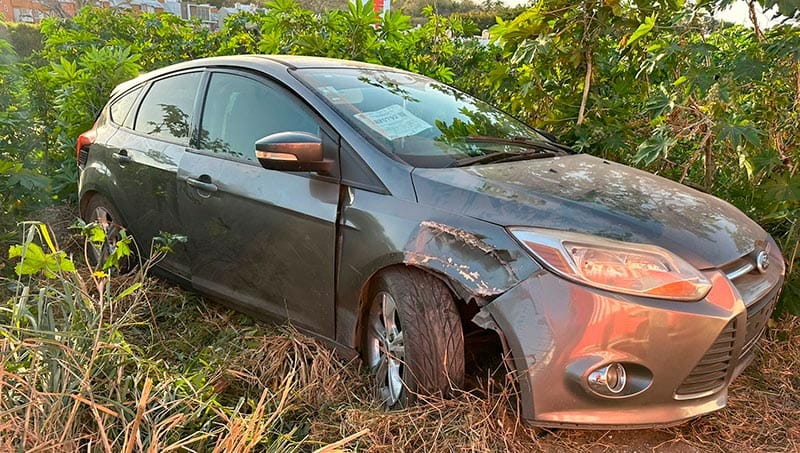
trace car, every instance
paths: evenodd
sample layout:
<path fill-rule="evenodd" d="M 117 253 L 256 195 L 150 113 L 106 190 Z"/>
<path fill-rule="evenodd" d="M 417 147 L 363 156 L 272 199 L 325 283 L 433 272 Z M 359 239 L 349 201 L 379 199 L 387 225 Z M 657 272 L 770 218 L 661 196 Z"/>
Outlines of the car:
<path fill-rule="evenodd" d="M 628 428 L 675 424 L 725 407 L 729 383 L 752 361 L 780 291 L 786 270 L 781 252 L 769 234 L 735 207 L 706 193 L 618 163 L 578 152 L 482 101 L 422 75 L 366 63 L 302 56 L 244 55 L 188 61 L 150 72 L 116 87 L 92 129 L 76 139 L 81 217 L 107 229 L 106 242 L 95 258 L 111 253 L 125 230 L 144 245 L 164 231 L 188 238 L 157 264 L 159 272 L 203 294 L 264 318 L 282 320 L 335 346 L 344 354 L 359 354 L 372 373 L 376 397 L 390 409 L 412 404 L 420 394 L 449 395 L 464 384 L 465 366 L 489 353 L 479 345 L 489 339 L 508 359 L 519 390 L 520 416 L 530 424 L 547 427 Z"/>

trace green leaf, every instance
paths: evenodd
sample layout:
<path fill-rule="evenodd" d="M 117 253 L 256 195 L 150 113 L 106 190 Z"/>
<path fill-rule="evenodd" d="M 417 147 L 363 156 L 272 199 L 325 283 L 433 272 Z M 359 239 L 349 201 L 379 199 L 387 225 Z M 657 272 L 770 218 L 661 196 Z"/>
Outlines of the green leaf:
<path fill-rule="evenodd" d="M 118 267 L 123 258 L 131 256 L 130 243 L 133 239 L 129 236 L 128 236 L 125 230 L 120 231 L 120 237 L 115 244 L 115 248 L 114 252 L 110 254 L 103 264 L 102 269 L 105 270 L 114 267 Z"/>
<path fill-rule="evenodd" d="M 679 86 L 685 83 L 688 79 L 686 76 L 682 76 L 675 80 L 672 85 L 675 87 Z"/>
<path fill-rule="evenodd" d="M 776 5 L 777 5 L 779 13 L 784 16 L 797 19 L 796 18 L 800 17 L 800 3 L 796 0 L 765 0 L 763 3 L 765 11 L 770 9 Z"/>
<path fill-rule="evenodd" d="M 749 180 L 753 180 L 754 170 L 754 165 L 748 154 L 740 147 L 738 150 L 738 158 L 739 166 L 745 169 Z"/>
<path fill-rule="evenodd" d="M 10 176 L 8 181 L 9 185 L 17 185 L 29 191 L 40 190 L 47 188 L 50 179 L 45 176 L 38 175 L 26 169 L 20 169 L 20 171 L 14 173 Z"/>
<path fill-rule="evenodd" d="M 660 119 L 664 116 L 670 114 L 675 108 L 675 103 L 666 89 L 662 86 L 659 91 L 652 95 L 645 105 L 646 110 L 652 113 L 654 118 L 653 123 Z"/>
<path fill-rule="evenodd" d="M 59 265 L 59 269 L 64 272 L 76 272 L 75 266 L 72 260 L 68 258 L 65 252 L 61 251 L 58 254 Z"/>
<path fill-rule="evenodd" d="M 793 175 L 786 172 L 775 176 L 763 186 L 768 199 L 771 199 L 780 202 L 800 203 L 800 173 Z"/>
<path fill-rule="evenodd" d="M 8 256 L 9 259 L 17 258 L 22 256 L 22 253 L 23 249 L 22 245 L 13 245 L 9 247 Z"/>
<path fill-rule="evenodd" d="M 9 248 L 9 259 L 20 258 L 20 262 L 15 267 L 15 273 L 20 276 L 27 275 L 31 275 L 41 272 L 48 278 L 55 278 L 59 272 L 76 272 L 75 264 L 67 256 L 65 252 L 59 251 L 47 254 L 37 243 L 30 242 L 22 245 L 14 245 Z"/>
<path fill-rule="evenodd" d="M 654 28 L 657 16 L 655 12 L 654 14 L 646 18 L 644 22 L 640 24 L 628 40 L 625 46 L 628 47 L 641 38 L 647 35 Z"/>
<path fill-rule="evenodd" d="M 120 293 L 115 297 L 115 300 L 118 301 L 132 294 L 136 291 L 142 286 L 142 282 L 137 282 L 127 288 Z"/>
<path fill-rule="evenodd" d="M 794 315 L 800 315 L 800 281 L 796 278 L 793 280 L 789 280 L 785 285 L 778 304 L 778 308 L 777 312 L 785 311 Z"/>
<path fill-rule="evenodd" d="M 663 158 L 668 156 L 670 150 L 677 142 L 674 138 L 661 133 L 657 133 L 639 145 L 636 153 L 633 159 L 633 163 L 639 163 L 650 164 L 659 158 Z"/>
<path fill-rule="evenodd" d="M 32 275 L 44 270 L 47 268 L 47 257 L 43 250 L 38 244 L 32 243 L 27 244 L 11 246 L 9 250 L 9 258 L 14 258 L 18 257 L 22 259 L 15 267 L 15 273 L 20 276 L 25 275 Z"/>
<path fill-rule="evenodd" d="M 729 140 L 732 146 L 736 148 L 749 144 L 754 147 L 759 147 L 761 143 L 760 136 L 761 132 L 753 126 L 751 122 L 747 119 L 741 120 L 734 118 L 733 122 L 725 123 L 721 123 L 719 126 L 718 138 L 721 140 Z"/>

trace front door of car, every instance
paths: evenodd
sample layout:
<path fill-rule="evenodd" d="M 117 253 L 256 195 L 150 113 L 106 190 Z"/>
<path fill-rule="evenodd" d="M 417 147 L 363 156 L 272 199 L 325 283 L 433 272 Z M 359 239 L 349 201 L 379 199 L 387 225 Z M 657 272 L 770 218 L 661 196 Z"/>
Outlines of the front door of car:
<path fill-rule="evenodd" d="M 276 132 L 301 131 L 315 134 L 322 139 L 326 158 L 334 159 L 338 168 L 338 137 L 292 94 L 275 84 L 247 74 L 221 71 L 210 73 L 201 121 L 192 149 L 181 159 L 178 177 L 179 208 L 182 221 L 187 229 L 193 287 L 233 302 L 245 310 L 283 319 L 329 337 L 334 336 L 334 278 L 337 208 L 339 193 L 338 169 L 326 176 L 308 172 L 286 172 L 263 169 L 255 158 L 255 141 Z"/>

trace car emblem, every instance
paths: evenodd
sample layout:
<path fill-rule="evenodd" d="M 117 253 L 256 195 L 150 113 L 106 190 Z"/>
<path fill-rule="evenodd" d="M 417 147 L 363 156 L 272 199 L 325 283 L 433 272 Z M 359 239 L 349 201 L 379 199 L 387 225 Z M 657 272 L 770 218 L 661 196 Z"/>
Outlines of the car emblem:
<path fill-rule="evenodd" d="M 760 273 L 765 273 L 768 268 L 770 263 L 769 260 L 769 254 L 765 251 L 760 251 L 757 256 L 756 261 L 756 266 Z"/>

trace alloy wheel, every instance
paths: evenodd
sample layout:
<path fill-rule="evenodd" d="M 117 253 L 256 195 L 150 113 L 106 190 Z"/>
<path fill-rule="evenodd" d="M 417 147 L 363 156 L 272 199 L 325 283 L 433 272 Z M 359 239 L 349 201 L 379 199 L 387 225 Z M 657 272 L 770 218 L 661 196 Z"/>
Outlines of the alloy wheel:
<path fill-rule="evenodd" d="M 377 397 L 388 407 L 393 407 L 399 402 L 404 385 L 403 380 L 405 349 L 403 334 L 395 299 L 388 292 L 382 291 L 375 295 L 370 308 L 366 347 L 366 354 L 367 363 L 374 374 Z"/>

